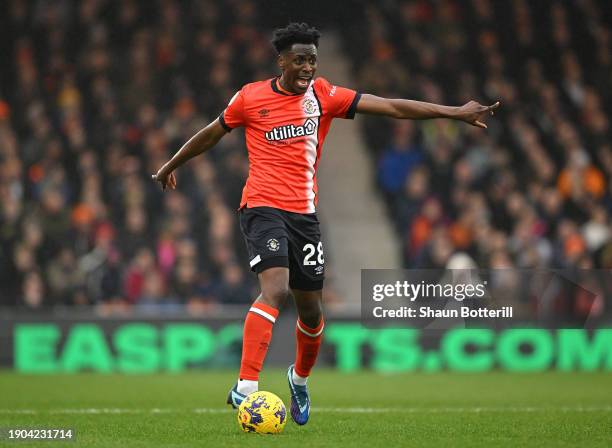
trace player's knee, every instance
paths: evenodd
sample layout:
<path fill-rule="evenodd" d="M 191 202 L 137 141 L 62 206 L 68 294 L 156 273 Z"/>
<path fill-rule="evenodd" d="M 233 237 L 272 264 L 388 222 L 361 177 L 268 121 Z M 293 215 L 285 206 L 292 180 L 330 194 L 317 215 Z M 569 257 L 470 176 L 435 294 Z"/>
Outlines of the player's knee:
<path fill-rule="evenodd" d="M 264 302 L 276 308 L 282 307 L 287 299 L 290 293 L 288 286 L 278 284 L 274 285 L 270 285 L 264 289 L 262 287 L 262 292 L 261 297 Z"/>
<path fill-rule="evenodd" d="M 289 284 L 289 277 L 288 268 L 270 268 L 269 269 L 260 274 L 261 300 L 265 303 L 278 309 L 284 305 L 290 293 Z"/>
<path fill-rule="evenodd" d="M 261 289 L 262 291 L 261 296 L 263 301 L 276 308 L 282 307 L 290 294 L 290 290 L 288 284 L 288 279 L 285 279 L 283 276 L 277 275 L 275 276 L 266 278 L 261 283 Z"/>

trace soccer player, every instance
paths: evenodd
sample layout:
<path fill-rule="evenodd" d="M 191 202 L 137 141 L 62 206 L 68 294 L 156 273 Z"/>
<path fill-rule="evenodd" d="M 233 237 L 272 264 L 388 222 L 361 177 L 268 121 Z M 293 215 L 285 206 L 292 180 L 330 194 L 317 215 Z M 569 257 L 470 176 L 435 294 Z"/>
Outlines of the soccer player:
<path fill-rule="evenodd" d="M 304 23 L 292 23 L 274 32 L 272 43 L 278 54 L 277 61 L 281 76 L 245 85 L 235 94 L 219 117 L 192 137 L 153 177 L 164 188 L 176 188 L 175 170 L 190 159 L 210 149 L 225 135 L 240 126 L 244 127 L 250 167 L 239 210 L 240 225 L 248 249 L 250 267 L 258 276 L 261 293 L 254 301 L 248 312 L 244 323 L 242 356 L 238 381 L 229 394 L 227 403 L 237 408 L 248 394 L 258 390 L 258 381 L 271 338 L 273 326 L 283 304 L 291 294 L 294 298 L 298 314 L 296 329 L 297 346 L 295 363 L 289 367 L 287 376 L 291 394 L 291 416 L 300 426 L 308 422 L 310 411 L 310 399 L 307 387 L 307 380 L 316 361 L 323 333 L 322 290 L 324 279 L 324 256 L 316 210 L 318 192 L 316 175 L 324 140 L 334 118 L 352 119 L 356 113 L 383 115 L 399 119 L 452 118 L 486 129 L 484 118 L 499 106 L 499 102 L 487 107 L 472 100 L 459 108 L 403 99 L 387 99 L 334 85 L 321 77 L 315 78 L 319 31 Z"/>

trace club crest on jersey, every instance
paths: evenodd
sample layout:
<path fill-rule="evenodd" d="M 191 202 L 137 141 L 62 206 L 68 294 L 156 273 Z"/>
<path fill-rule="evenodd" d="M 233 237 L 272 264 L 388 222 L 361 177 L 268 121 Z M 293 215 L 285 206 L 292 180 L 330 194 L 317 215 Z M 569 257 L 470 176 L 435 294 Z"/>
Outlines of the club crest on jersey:
<path fill-rule="evenodd" d="M 296 126 L 292 124 L 275 127 L 269 131 L 265 132 L 265 136 L 268 141 L 277 141 L 306 136 L 315 134 L 317 125 L 314 119 L 309 118 L 300 126 Z"/>
<path fill-rule="evenodd" d="M 275 252 L 279 250 L 280 248 L 280 244 L 278 240 L 273 238 L 272 238 L 267 241 L 267 246 L 270 251 Z"/>
<path fill-rule="evenodd" d="M 314 114 L 317 110 L 317 105 L 314 99 L 309 97 L 305 97 L 302 103 L 302 107 L 304 112 L 308 115 L 310 115 Z"/>

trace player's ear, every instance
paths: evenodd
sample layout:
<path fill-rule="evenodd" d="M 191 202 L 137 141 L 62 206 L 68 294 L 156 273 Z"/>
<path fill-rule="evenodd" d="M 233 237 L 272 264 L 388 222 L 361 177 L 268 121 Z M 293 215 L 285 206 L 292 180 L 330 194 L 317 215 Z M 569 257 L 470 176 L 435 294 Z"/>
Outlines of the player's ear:
<path fill-rule="evenodd" d="M 280 70 L 283 71 L 284 71 L 285 66 L 286 62 L 285 58 L 283 54 L 279 54 L 277 58 L 277 64 Z"/>

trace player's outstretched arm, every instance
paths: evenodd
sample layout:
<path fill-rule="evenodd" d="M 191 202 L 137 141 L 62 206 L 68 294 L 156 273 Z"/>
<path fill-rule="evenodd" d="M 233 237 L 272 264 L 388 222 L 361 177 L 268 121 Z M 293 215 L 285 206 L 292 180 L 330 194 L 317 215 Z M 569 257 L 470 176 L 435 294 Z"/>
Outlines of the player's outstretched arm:
<path fill-rule="evenodd" d="M 499 101 L 489 106 L 482 105 L 475 101 L 471 101 L 461 106 L 456 107 L 452 106 L 447 106 L 424 102 L 404 99 L 388 99 L 369 94 L 363 94 L 360 99 L 356 109 L 358 113 L 382 115 L 400 119 L 414 119 L 418 120 L 422 119 L 445 118 L 460 120 L 481 128 L 488 128 L 484 122 L 485 117 L 489 115 L 493 115 L 495 110 L 499 107 L 500 103 Z"/>
<path fill-rule="evenodd" d="M 176 179 L 174 170 L 192 158 L 206 151 L 214 146 L 227 132 L 223 127 L 218 118 L 201 130 L 188 140 L 172 158 L 160 168 L 156 174 L 152 175 L 153 180 L 160 182 L 164 190 L 168 187 L 176 189 Z"/>

